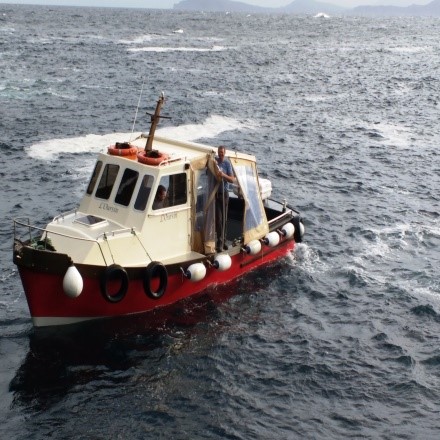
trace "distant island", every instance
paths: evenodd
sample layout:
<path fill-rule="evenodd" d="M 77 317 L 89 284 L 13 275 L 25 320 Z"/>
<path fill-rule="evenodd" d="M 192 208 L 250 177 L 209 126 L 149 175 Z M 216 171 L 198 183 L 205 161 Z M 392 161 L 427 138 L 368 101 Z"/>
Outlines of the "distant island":
<path fill-rule="evenodd" d="M 312 0 L 295 0 L 286 6 L 277 8 L 267 7 L 260 7 L 237 1 L 229 0 L 182 0 L 174 5 L 173 9 L 178 10 L 215 12 L 235 12 L 258 13 L 277 13 L 300 14 L 312 14 L 325 13 L 331 15 L 393 16 L 423 16 L 440 17 L 440 0 L 434 0 L 426 5 L 412 5 L 407 7 L 389 6 L 360 6 L 353 8 L 347 8 L 341 7 L 328 3 Z"/>

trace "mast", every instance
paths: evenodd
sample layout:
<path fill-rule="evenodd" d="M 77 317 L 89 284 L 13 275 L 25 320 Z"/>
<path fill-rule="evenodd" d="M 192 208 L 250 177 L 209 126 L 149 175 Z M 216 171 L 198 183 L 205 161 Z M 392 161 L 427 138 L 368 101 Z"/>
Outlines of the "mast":
<path fill-rule="evenodd" d="M 157 102 L 156 108 L 154 114 L 150 114 L 148 113 L 151 117 L 151 124 L 149 133 L 147 141 L 145 148 L 145 152 L 147 153 L 152 151 L 152 147 L 154 136 L 155 131 L 161 117 L 160 114 L 161 109 L 165 101 L 164 95 L 163 91 Z"/>

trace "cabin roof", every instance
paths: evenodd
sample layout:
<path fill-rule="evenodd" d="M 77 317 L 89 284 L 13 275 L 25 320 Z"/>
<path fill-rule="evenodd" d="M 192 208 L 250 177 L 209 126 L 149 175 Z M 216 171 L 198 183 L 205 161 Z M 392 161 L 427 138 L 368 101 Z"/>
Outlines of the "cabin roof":
<path fill-rule="evenodd" d="M 217 154 L 217 147 L 204 144 L 187 141 L 181 141 L 158 136 L 154 136 L 153 149 L 166 153 L 170 155 L 170 160 L 182 159 L 187 161 L 191 161 L 207 154 L 212 153 Z M 237 152 L 233 150 L 228 150 L 226 145 L 226 157 L 235 157 L 255 161 L 255 156 Z M 145 148 L 146 138 L 140 138 L 129 143 L 141 149 Z"/>

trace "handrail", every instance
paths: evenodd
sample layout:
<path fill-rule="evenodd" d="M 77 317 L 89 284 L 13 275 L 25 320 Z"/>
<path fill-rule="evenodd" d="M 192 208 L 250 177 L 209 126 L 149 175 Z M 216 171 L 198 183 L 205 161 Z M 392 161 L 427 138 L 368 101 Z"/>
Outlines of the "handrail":
<path fill-rule="evenodd" d="M 122 234 L 127 232 L 132 233 L 132 231 L 136 228 L 125 228 L 123 229 L 115 230 L 108 232 L 104 232 L 100 234 L 97 237 L 97 241 L 100 237 L 101 238 L 107 239 L 107 237 L 112 236 L 114 237 L 115 235 Z"/>
<path fill-rule="evenodd" d="M 16 226 L 17 224 L 23 227 L 28 228 L 29 232 L 30 242 L 32 241 L 32 235 L 31 231 L 34 230 L 39 231 L 46 234 L 46 239 L 48 233 L 70 239 L 90 242 L 98 244 L 99 249 L 105 265 L 107 264 L 103 251 L 100 244 L 98 240 L 94 239 L 90 239 L 78 237 L 74 237 L 63 233 L 57 232 L 49 231 L 45 228 L 41 228 L 30 224 L 29 218 L 25 217 L 19 217 L 14 219 L 13 218 L 14 226 L 14 240 L 20 240 L 20 237 L 17 237 L 17 233 Z M 26 219 L 28 223 L 23 223 L 22 219 Z"/>
<path fill-rule="evenodd" d="M 71 210 L 64 213 L 62 213 L 54 217 L 52 221 L 56 221 L 61 218 L 63 219 L 67 216 L 73 214 L 77 214 L 77 208 L 75 208 Z"/>
<path fill-rule="evenodd" d="M 274 218 L 269 221 L 268 222 L 269 225 L 276 222 L 284 217 L 293 217 L 293 211 L 291 210 L 289 211 L 287 211 L 278 216 Z"/>
<path fill-rule="evenodd" d="M 99 244 L 97 240 L 95 239 L 91 239 L 72 236 L 63 233 L 52 231 L 50 231 L 45 228 L 41 228 L 30 224 L 28 218 L 26 218 L 28 221 L 27 225 L 18 220 L 22 218 L 17 218 L 13 220 L 14 224 L 14 238 L 16 238 L 15 235 L 15 225 L 17 224 L 21 226 L 26 227 L 33 230 L 37 230 L 47 234 L 48 233 L 55 235 L 61 236 L 67 238 L 71 238 L 69 239 L 84 241 L 95 242 Z"/>

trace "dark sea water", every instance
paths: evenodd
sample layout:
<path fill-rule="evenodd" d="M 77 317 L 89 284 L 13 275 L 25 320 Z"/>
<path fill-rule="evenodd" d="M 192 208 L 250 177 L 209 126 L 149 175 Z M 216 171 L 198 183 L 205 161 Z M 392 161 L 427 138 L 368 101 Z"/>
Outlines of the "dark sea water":
<path fill-rule="evenodd" d="M 440 70 L 440 20 L 412 18 L 383 19 L 187 13 L 140 10 L 16 6 L 0 5 L 0 217 L 0 439 L 340 439 L 437 439 L 440 435 L 440 162 L 439 158 Z M 78 205 L 94 163 L 94 154 L 113 141 L 129 139 L 143 82 L 143 91 L 135 132 L 148 130 L 148 116 L 162 90 L 168 99 L 159 133 L 243 150 L 258 156 L 261 174 L 272 181 L 275 198 L 286 198 L 303 213 L 307 237 L 291 256 L 225 287 L 213 289 L 201 297 L 141 318 L 93 324 L 55 331 L 34 331 L 18 274 L 12 262 L 12 218 L 24 215 L 40 226 Z"/>

